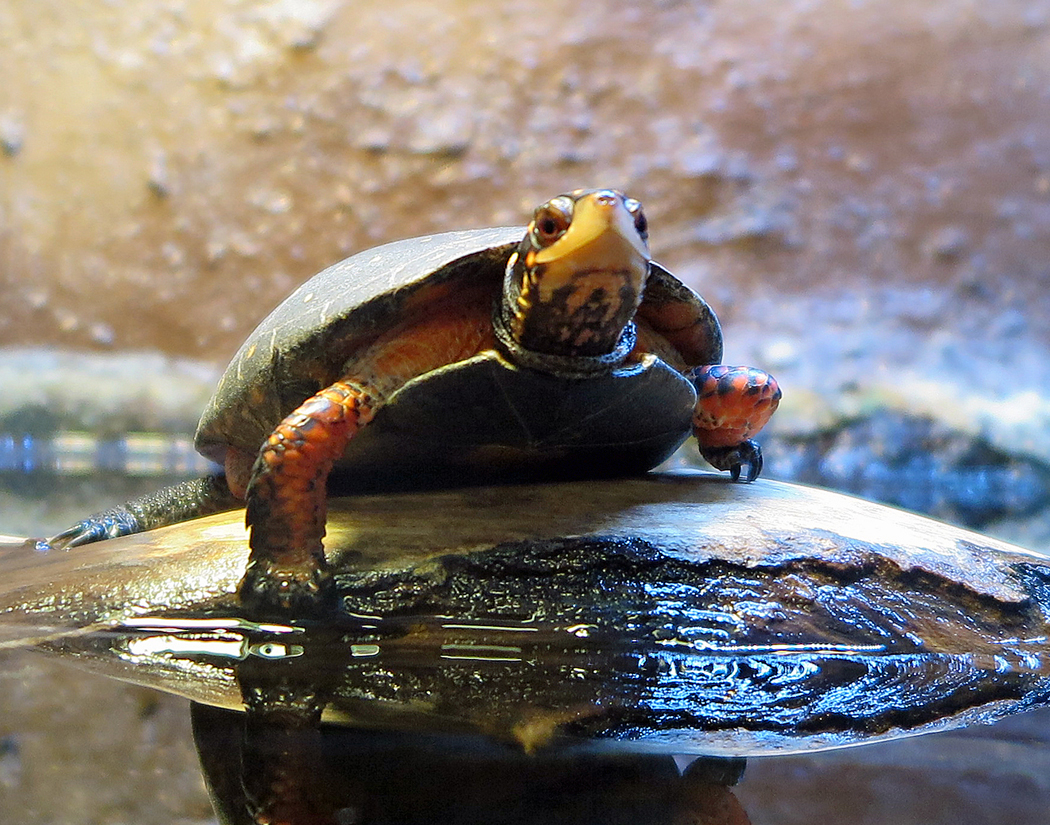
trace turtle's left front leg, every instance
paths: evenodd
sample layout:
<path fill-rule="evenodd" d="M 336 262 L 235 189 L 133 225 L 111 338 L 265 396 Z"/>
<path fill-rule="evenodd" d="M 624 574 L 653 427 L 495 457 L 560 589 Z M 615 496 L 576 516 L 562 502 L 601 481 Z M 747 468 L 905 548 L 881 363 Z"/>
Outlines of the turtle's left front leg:
<path fill-rule="evenodd" d="M 334 463 L 341 457 L 350 438 L 371 420 L 380 403 L 377 394 L 364 385 L 345 380 L 337 382 L 308 399 L 280 423 L 263 446 L 255 462 L 247 490 L 247 523 L 250 529 L 250 557 L 239 587 L 239 596 L 243 605 L 257 614 L 306 615 L 327 609 L 332 582 L 321 542 L 325 534 L 327 479 Z"/>
<path fill-rule="evenodd" d="M 781 392 L 775 379 L 769 374 L 756 368 L 744 366 L 713 365 L 694 368 L 689 375 L 696 388 L 698 397 L 692 421 L 693 433 L 696 437 L 701 455 L 716 469 L 730 471 L 733 480 L 738 480 L 745 465 L 749 468 L 744 478 L 747 482 L 755 481 L 762 469 L 762 448 L 751 438 L 767 423 L 779 404 Z"/>

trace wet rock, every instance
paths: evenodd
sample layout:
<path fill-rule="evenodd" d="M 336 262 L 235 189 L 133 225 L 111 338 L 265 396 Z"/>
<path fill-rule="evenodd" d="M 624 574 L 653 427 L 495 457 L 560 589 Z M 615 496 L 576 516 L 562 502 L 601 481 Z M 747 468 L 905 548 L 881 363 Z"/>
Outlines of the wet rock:
<path fill-rule="evenodd" d="M 1019 455 L 1000 451 L 981 438 L 974 438 L 927 417 L 913 416 L 882 410 L 865 417 L 843 423 L 839 428 L 811 435 L 767 439 L 764 446 L 771 476 L 837 489 L 870 499 L 933 515 L 955 523 L 982 529 L 994 520 L 1032 516 L 1050 506 L 1050 466 Z"/>

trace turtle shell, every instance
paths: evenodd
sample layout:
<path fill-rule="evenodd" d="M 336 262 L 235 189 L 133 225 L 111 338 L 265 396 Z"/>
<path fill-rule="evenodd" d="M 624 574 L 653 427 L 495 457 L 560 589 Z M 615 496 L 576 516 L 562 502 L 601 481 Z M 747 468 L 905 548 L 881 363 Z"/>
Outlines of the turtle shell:
<path fill-rule="evenodd" d="M 687 435 L 696 392 L 680 372 L 653 355 L 587 379 L 520 367 L 493 350 L 414 378 L 395 393 L 351 443 L 332 477 L 352 475 L 354 490 L 375 489 L 462 480 L 539 478 L 634 472 L 653 467 L 673 452 Z M 331 266 L 300 286 L 254 330 L 231 361 L 201 418 L 195 441 L 199 452 L 221 463 L 229 446 L 253 454 L 282 419 L 308 397 L 343 377 L 346 363 L 385 332 L 432 305 L 481 290 L 498 300 L 508 259 L 525 233 L 524 227 L 503 227 L 438 234 L 395 242 L 365 251 Z M 723 348 L 718 320 L 704 301 L 658 264 L 653 263 L 642 309 L 674 326 L 680 314 L 702 329 L 683 356 L 690 364 L 719 364 Z"/>

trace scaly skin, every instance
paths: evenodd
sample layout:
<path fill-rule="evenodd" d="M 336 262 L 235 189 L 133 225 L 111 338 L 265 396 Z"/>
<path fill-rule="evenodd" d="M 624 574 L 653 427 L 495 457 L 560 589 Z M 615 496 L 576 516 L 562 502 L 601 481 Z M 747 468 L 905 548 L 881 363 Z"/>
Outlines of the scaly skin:
<path fill-rule="evenodd" d="M 248 489 L 246 522 L 251 529 L 249 562 L 238 592 L 243 605 L 260 613 L 275 611 L 299 614 L 316 612 L 327 607 L 331 581 L 322 543 L 326 519 L 326 480 L 335 461 L 343 454 L 348 440 L 372 418 L 379 404 L 376 398 L 365 386 L 339 381 L 307 400 L 281 422 L 262 448 L 254 466 Z"/>
<path fill-rule="evenodd" d="M 488 304 L 442 307 L 433 315 L 419 321 L 408 332 L 398 329 L 381 338 L 351 365 L 352 374 L 371 376 L 372 382 L 345 378 L 307 400 L 281 422 L 261 449 L 247 483 L 247 522 L 251 530 L 249 563 L 238 590 L 242 604 L 257 615 L 310 615 L 325 612 L 331 605 L 331 582 L 322 542 L 325 533 L 327 477 L 349 441 L 363 427 L 369 423 L 388 395 L 415 376 L 463 359 L 493 344 Z"/>
<path fill-rule="evenodd" d="M 743 464 L 748 466 L 746 481 L 752 482 L 762 469 L 761 450 L 750 438 L 763 428 L 777 408 L 781 397 L 781 391 L 775 379 L 769 374 L 757 368 L 742 366 L 715 365 L 695 368 L 690 374 L 699 396 L 692 420 L 693 433 L 704 458 L 717 469 L 730 471 L 734 481 L 739 478 Z"/>

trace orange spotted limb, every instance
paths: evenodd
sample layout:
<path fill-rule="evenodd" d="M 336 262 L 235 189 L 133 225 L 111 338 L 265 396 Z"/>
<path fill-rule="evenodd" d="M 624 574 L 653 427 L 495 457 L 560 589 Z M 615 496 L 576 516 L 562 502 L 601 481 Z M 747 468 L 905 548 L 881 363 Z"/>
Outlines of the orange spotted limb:
<path fill-rule="evenodd" d="M 775 378 L 760 369 L 744 366 L 713 365 L 695 368 L 690 374 L 696 388 L 698 397 L 692 420 L 692 427 L 702 456 L 717 469 L 730 471 L 734 480 L 739 478 L 744 464 L 748 467 L 746 481 L 753 481 L 761 471 L 762 457 L 760 447 L 751 438 L 767 424 L 779 404 L 781 392 Z"/>
<path fill-rule="evenodd" d="M 249 474 L 237 468 L 243 458 L 231 452 L 226 465 L 232 488 L 239 477 L 247 476 L 246 491 L 250 551 L 249 562 L 239 588 L 240 602 L 257 613 L 302 615 L 326 610 L 331 589 L 330 575 L 323 548 L 327 510 L 327 480 L 335 462 L 341 458 L 351 438 L 372 419 L 385 400 L 409 380 L 445 364 L 458 362 L 493 344 L 487 301 L 449 308 L 388 333 L 346 367 L 348 374 L 304 402 L 278 425 L 259 451 Z"/>
<path fill-rule="evenodd" d="M 248 485 L 246 521 L 251 531 L 249 561 L 239 592 L 242 604 L 263 610 L 306 611 L 323 605 L 330 582 L 322 542 L 325 533 L 327 478 L 336 460 L 341 457 L 350 438 L 372 418 L 378 405 L 373 394 L 363 385 L 340 381 L 308 399 L 279 424 L 260 451 Z"/>

